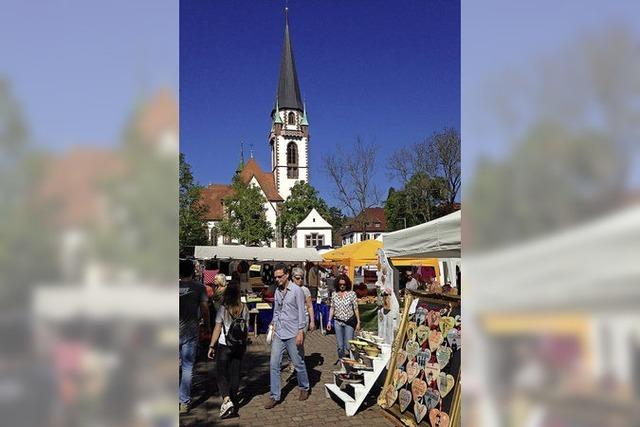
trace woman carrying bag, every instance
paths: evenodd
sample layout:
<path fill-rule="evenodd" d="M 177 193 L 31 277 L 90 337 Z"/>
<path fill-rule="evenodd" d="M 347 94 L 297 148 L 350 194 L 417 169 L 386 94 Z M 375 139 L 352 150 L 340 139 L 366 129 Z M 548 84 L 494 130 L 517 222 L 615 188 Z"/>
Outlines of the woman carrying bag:
<path fill-rule="evenodd" d="M 351 281 L 347 275 L 343 274 L 336 279 L 336 285 L 337 289 L 333 294 L 331 300 L 331 304 L 327 326 L 327 331 L 331 331 L 331 320 L 335 317 L 335 329 L 338 357 L 337 365 L 341 358 L 349 355 L 349 340 L 353 339 L 355 332 L 360 331 L 360 320 L 356 294 L 351 289 Z"/>
<path fill-rule="evenodd" d="M 216 316 L 216 323 L 209 348 L 208 357 L 216 360 L 216 367 L 218 388 L 223 399 L 220 411 L 220 418 L 226 418 L 236 414 L 239 406 L 237 396 L 240 378 L 240 365 L 246 350 L 248 331 L 249 311 L 244 303 L 242 303 L 239 285 L 235 284 L 228 284 L 225 289 L 222 300 L 222 304 Z"/>

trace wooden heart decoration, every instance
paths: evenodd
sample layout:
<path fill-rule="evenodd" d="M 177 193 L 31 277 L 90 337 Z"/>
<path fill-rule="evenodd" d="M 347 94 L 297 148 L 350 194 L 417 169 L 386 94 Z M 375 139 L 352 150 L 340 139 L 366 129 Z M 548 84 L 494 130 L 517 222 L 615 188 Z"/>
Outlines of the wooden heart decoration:
<path fill-rule="evenodd" d="M 394 382 L 396 389 L 399 389 L 403 387 L 407 382 L 407 374 L 406 372 L 399 369 L 396 369 L 395 373 L 394 374 Z"/>
<path fill-rule="evenodd" d="M 451 391 L 455 383 L 455 379 L 451 374 L 447 374 L 443 372 L 441 372 L 438 378 L 438 387 L 440 395 L 444 399 L 447 394 Z"/>
<path fill-rule="evenodd" d="M 401 349 L 397 351 L 396 360 L 396 367 L 399 368 L 403 366 L 406 361 L 408 356 L 406 351 Z"/>
<path fill-rule="evenodd" d="M 454 327 L 456 322 L 454 318 L 449 316 L 446 316 L 441 318 L 439 324 L 442 335 L 445 336 L 447 335 L 448 331 Z"/>
<path fill-rule="evenodd" d="M 399 391 L 399 396 L 400 412 L 404 412 L 412 400 L 412 395 L 410 391 L 406 389 L 403 389 Z"/>
<path fill-rule="evenodd" d="M 428 349 L 424 349 L 426 350 L 419 351 L 417 355 L 416 359 L 420 368 L 424 369 L 427 364 L 430 361 L 431 357 L 431 351 Z"/>
<path fill-rule="evenodd" d="M 418 363 L 414 361 L 409 361 L 407 364 L 406 370 L 408 377 L 408 382 L 411 383 L 416 378 L 419 373 L 421 369 Z"/>
<path fill-rule="evenodd" d="M 392 385 L 394 384 L 389 384 L 386 391 L 385 396 L 387 407 L 391 407 L 395 402 L 398 397 L 398 392 L 394 386 Z"/>
<path fill-rule="evenodd" d="M 429 388 L 434 388 L 437 386 L 437 382 L 440 374 L 440 369 L 438 363 L 428 363 L 424 369 L 425 379 Z"/>
<path fill-rule="evenodd" d="M 437 407 L 440 402 L 440 396 L 437 390 L 431 389 L 433 388 L 428 388 L 426 393 L 423 398 L 423 400 L 428 410 Z"/>
<path fill-rule="evenodd" d="M 446 413 L 434 408 L 429 411 L 429 420 L 432 427 L 448 427 L 450 422 L 449 416 Z"/>
<path fill-rule="evenodd" d="M 458 349 L 462 348 L 461 347 L 461 333 L 459 329 L 454 328 L 450 330 L 449 330 L 446 336 L 447 336 L 447 340 L 449 344 L 452 348 L 454 346 Z"/>
<path fill-rule="evenodd" d="M 419 397 L 423 396 L 427 390 L 427 385 L 424 380 L 419 379 L 415 379 L 412 384 L 411 386 L 411 390 L 413 395 L 414 401 L 417 401 Z"/>
<path fill-rule="evenodd" d="M 449 363 L 451 356 L 452 352 L 451 348 L 443 346 L 441 346 L 437 349 L 436 354 L 436 358 L 440 369 L 442 369 Z"/>
<path fill-rule="evenodd" d="M 427 309 L 423 307 L 419 307 L 416 311 L 415 317 L 415 321 L 417 325 L 421 325 L 425 323 L 427 315 Z"/>
<path fill-rule="evenodd" d="M 429 336 L 430 331 L 428 327 L 425 325 L 419 325 L 416 331 L 416 338 L 418 343 L 422 346 L 427 340 Z"/>
<path fill-rule="evenodd" d="M 415 403 L 414 401 L 414 415 L 417 423 L 419 424 L 425 416 L 427 413 L 427 409 L 426 405 L 420 403 L 416 401 Z"/>
<path fill-rule="evenodd" d="M 409 322 L 407 325 L 406 333 L 407 341 L 413 341 L 415 338 L 416 330 L 417 326 L 415 322 Z"/>
<path fill-rule="evenodd" d="M 436 311 L 429 311 L 427 314 L 427 323 L 430 329 L 434 329 L 439 327 L 439 325 L 441 317 L 440 312 Z"/>
<path fill-rule="evenodd" d="M 408 341 L 406 345 L 406 351 L 408 355 L 409 360 L 413 360 L 416 356 L 420 350 L 420 347 L 418 343 L 414 341 Z"/>
<path fill-rule="evenodd" d="M 430 332 L 428 340 L 430 349 L 434 351 L 443 343 L 444 339 L 442 333 L 443 332 L 431 330 Z"/>

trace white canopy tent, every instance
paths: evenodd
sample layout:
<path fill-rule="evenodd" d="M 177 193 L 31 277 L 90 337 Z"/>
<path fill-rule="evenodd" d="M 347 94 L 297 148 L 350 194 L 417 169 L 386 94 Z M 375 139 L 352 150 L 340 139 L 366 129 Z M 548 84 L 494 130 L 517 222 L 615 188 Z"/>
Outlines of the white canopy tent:
<path fill-rule="evenodd" d="M 195 258 L 200 259 L 211 259 L 226 260 L 226 259 L 254 261 L 259 262 L 301 262 L 306 261 L 319 262 L 323 260 L 322 256 L 318 252 L 315 248 L 283 248 L 261 247 L 248 247 L 239 245 L 237 246 L 196 246 L 194 254 Z"/>
<path fill-rule="evenodd" d="M 448 215 L 420 225 L 382 235 L 384 251 L 387 257 L 394 258 L 408 257 L 413 258 L 460 258 L 461 254 L 461 211 L 459 210 Z"/>

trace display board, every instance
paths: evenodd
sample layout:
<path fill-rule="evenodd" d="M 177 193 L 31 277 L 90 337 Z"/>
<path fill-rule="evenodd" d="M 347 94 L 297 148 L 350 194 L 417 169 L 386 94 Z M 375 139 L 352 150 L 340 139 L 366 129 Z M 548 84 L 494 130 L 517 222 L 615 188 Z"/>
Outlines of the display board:
<path fill-rule="evenodd" d="M 398 332 L 394 340 L 386 379 L 377 403 L 392 416 L 406 425 L 416 426 L 446 427 L 459 425 L 460 403 L 461 326 L 460 307 L 460 297 L 409 291 L 407 294 Z"/>

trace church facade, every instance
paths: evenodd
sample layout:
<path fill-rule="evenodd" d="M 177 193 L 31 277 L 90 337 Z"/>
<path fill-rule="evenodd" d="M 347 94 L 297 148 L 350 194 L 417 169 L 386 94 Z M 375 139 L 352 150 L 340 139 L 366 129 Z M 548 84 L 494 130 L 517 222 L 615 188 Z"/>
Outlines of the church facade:
<path fill-rule="evenodd" d="M 277 232 L 276 221 L 282 205 L 291 193 L 291 188 L 299 181 L 309 182 L 309 123 L 307 118 L 306 107 L 302 100 L 296 69 L 289 30 L 288 18 L 285 13 L 285 28 L 276 99 L 271 112 L 271 127 L 268 138 L 271 162 L 271 167 L 266 171 L 261 168 L 252 156 L 245 165 L 243 157 L 237 172 L 243 181 L 259 188 L 266 200 L 264 207 L 266 217 L 274 231 L 274 239 L 269 243 L 272 247 L 283 246 L 283 237 Z M 227 237 L 216 234 L 216 226 L 225 216 L 224 198 L 230 196 L 233 191 L 230 185 L 222 184 L 212 184 L 203 189 L 202 200 L 208 207 L 207 225 L 210 245 L 226 245 L 236 243 Z M 322 229 L 314 230 L 305 223 L 305 231 L 309 236 L 326 235 L 326 221 L 322 221 Z M 317 239 L 296 238 L 294 247 L 303 247 L 316 246 Z M 331 242 L 330 230 L 327 242 Z"/>

